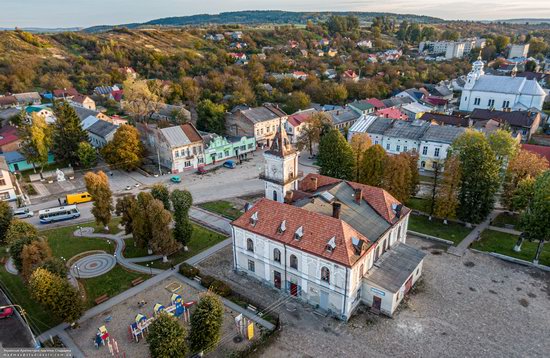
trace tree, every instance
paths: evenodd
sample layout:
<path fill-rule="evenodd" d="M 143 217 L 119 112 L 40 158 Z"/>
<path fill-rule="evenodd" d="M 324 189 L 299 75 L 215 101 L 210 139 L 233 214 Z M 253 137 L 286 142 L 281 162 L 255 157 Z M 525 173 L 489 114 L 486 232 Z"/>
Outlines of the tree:
<path fill-rule="evenodd" d="M 31 297 L 47 309 L 51 311 L 54 316 L 66 322 L 70 323 L 75 321 L 82 315 L 84 308 L 83 303 L 78 292 L 68 281 L 49 271 L 43 268 L 39 268 L 34 271 L 30 277 L 28 286 Z"/>
<path fill-rule="evenodd" d="M 218 297 L 211 293 L 203 295 L 199 301 L 195 310 L 191 316 L 191 328 L 189 337 L 190 347 L 193 352 L 208 352 L 213 350 L 220 340 L 224 310 L 223 305 Z"/>
<path fill-rule="evenodd" d="M 150 250 L 150 244 L 149 244 L 152 234 L 151 228 L 149 224 L 149 220 L 148 211 L 151 203 L 154 199 L 150 193 L 142 192 L 137 195 L 137 199 L 135 204 L 135 208 L 128 211 L 129 215 L 131 218 L 131 226 L 135 244 L 139 247 L 146 247 Z"/>
<path fill-rule="evenodd" d="M 442 182 L 437 191 L 435 201 L 434 213 L 436 216 L 444 219 L 444 223 L 447 223 L 447 219 L 455 217 L 458 204 L 458 194 L 460 186 L 461 174 L 460 161 L 457 156 L 449 155 L 446 160 L 443 167 L 444 169 Z"/>
<path fill-rule="evenodd" d="M 503 50 L 508 46 L 510 42 L 510 38 L 507 36 L 499 35 L 494 38 L 493 43 L 495 45 L 497 53 L 502 53 Z"/>
<path fill-rule="evenodd" d="M 386 159 L 387 155 L 383 147 L 377 144 L 372 146 L 366 150 L 363 156 L 361 168 L 361 171 L 359 175 L 359 182 L 365 184 L 378 187 L 381 187 L 382 185 L 385 169 Z"/>
<path fill-rule="evenodd" d="M 399 154 L 403 156 L 408 161 L 411 175 L 409 189 L 410 196 L 415 196 L 418 191 L 418 189 L 420 182 L 420 177 L 418 167 L 418 162 L 419 156 L 416 151 L 412 152 L 403 152 Z"/>
<path fill-rule="evenodd" d="M 284 109 L 286 113 L 294 113 L 298 111 L 298 110 L 302 110 L 307 108 L 311 105 L 311 100 L 309 96 L 305 93 L 301 91 L 296 91 L 288 95 L 286 99 Z"/>
<path fill-rule="evenodd" d="M 434 164 L 434 170 L 433 174 L 434 174 L 432 181 L 431 189 L 430 204 L 430 209 L 429 218 L 431 221 L 431 219 L 435 212 L 436 204 L 436 198 L 440 187 L 441 173 L 442 166 L 440 163 L 436 162 Z"/>
<path fill-rule="evenodd" d="M 109 229 L 108 225 L 111 219 L 111 212 L 113 211 L 112 194 L 109 184 L 109 180 L 107 176 L 103 171 L 99 171 L 97 174 L 90 172 L 86 173 L 84 177 L 87 191 L 93 197 L 93 207 L 91 211 L 95 218 L 97 224 L 102 224 L 107 232 Z"/>
<path fill-rule="evenodd" d="M 13 218 L 6 233 L 5 237 L 5 241 L 7 244 L 11 244 L 22 238 L 27 237 L 34 237 L 38 236 L 38 231 L 35 226 L 25 221 L 20 220 L 16 218 Z"/>
<path fill-rule="evenodd" d="M 508 162 L 510 158 L 513 158 L 517 153 L 519 149 L 519 144 L 517 140 L 513 138 L 510 132 L 502 129 L 497 129 L 488 136 L 489 145 L 495 153 L 501 167 L 504 168 Z"/>
<path fill-rule="evenodd" d="M 78 164 L 79 160 L 78 153 L 79 143 L 88 141 L 88 135 L 82 128 L 80 120 L 73 107 L 66 102 L 62 102 L 61 104 L 57 104 L 54 108 L 56 119 L 55 123 L 53 125 L 52 141 L 53 145 L 52 149 L 57 161 L 65 161 L 74 166 Z"/>
<path fill-rule="evenodd" d="M 460 165 L 462 172 L 459 195 L 458 217 L 462 220 L 469 223 L 479 223 L 490 213 L 494 206 L 495 196 L 500 183 L 500 166 L 495 153 L 491 148 L 488 141 L 483 133 L 468 130 L 453 142 L 451 151 L 457 154 L 460 161 Z"/>
<path fill-rule="evenodd" d="M 64 261 L 58 258 L 54 257 L 50 257 L 45 260 L 39 267 L 43 269 L 45 269 L 54 274 L 62 278 L 66 278 L 68 273 L 68 270 Z"/>
<path fill-rule="evenodd" d="M 364 163 L 364 157 L 367 150 L 372 144 L 371 140 L 369 135 L 365 133 L 359 133 L 353 135 L 350 142 L 351 148 L 353 152 L 354 158 L 355 164 L 356 162 L 355 168 L 354 181 L 359 182 L 360 174 L 364 171 L 363 167 Z"/>
<path fill-rule="evenodd" d="M 131 116 L 137 120 L 144 120 L 148 118 L 162 107 L 163 104 L 158 93 L 158 87 L 153 86 L 153 82 L 149 82 L 146 80 L 137 80 L 129 78 L 123 82 L 124 94 L 124 102 L 123 107 Z"/>
<path fill-rule="evenodd" d="M 11 208 L 7 202 L 5 201 L 0 201 L 0 243 L 5 243 L 6 241 L 6 236 L 13 218 L 13 212 Z"/>
<path fill-rule="evenodd" d="M 519 181 L 516 187 L 510 200 L 512 208 L 516 211 L 521 211 L 525 210 L 534 197 L 535 184 L 536 180 L 534 177 L 528 176 Z"/>
<path fill-rule="evenodd" d="M 525 238 L 532 241 L 538 241 L 538 247 L 533 262 L 537 265 L 542 252 L 543 246 L 546 241 L 550 241 L 550 213 L 550 171 L 546 171 L 543 175 L 538 176 L 534 184 L 533 197 L 520 217 L 520 227 L 523 231 Z"/>
<path fill-rule="evenodd" d="M 32 243 L 34 241 L 39 240 L 39 237 L 35 236 L 22 237 L 22 238 L 15 241 L 11 244 L 9 249 L 11 258 L 12 258 L 15 267 L 20 271 L 22 270 L 22 252 L 25 246 Z"/>
<path fill-rule="evenodd" d="M 505 207 L 512 211 L 519 210 L 514 204 L 513 198 L 520 182 L 528 177 L 535 178 L 549 168 L 549 163 L 545 158 L 534 153 L 522 149 L 512 158 L 508 164 L 506 172 L 504 177 L 503 190 L 501 197 L 502 202 Z"/>
<path fill-rule="evenodd" d="M 197 124 L 198 129 L 203 131 L 212 132 L 221 135 L 225 134 L 225 109 L 224 105 L 217 104 L 208 99 L 200 101 L 197 108 L 198 117 Z"/>
<path fill-rule="evenodd" d="M 25 123 L 20 127 L 19 134 L 21 141 L 20 151 L 27 161 L 32 164 L 34 169 L 37 165 L 41 168 L 40 173 L 42 173 L 43 167 L 48 161 L 48 157 L 52 144 L 52 131 L 50 126 L 46 123 L 45 118 L 33 112 L 32 117 L 32 123 Z"/>
<path fill-rule="evenodd" d="M 298 149 L 301 151 L 306 148 L 308 149 L 311 155 L 313 155 L 313 149 L 314 145 L 319 143 L 322 131 L 324 127 L 330 123 L 330 119 L 323 113 L 315 113 L 310 116 L 301 132 L 300 136 L 298 137 L 297 144 Z"/>
<path fill-rule="evenodd" d="M 91 168 L 97 164 L 97 154 L 96 150 L 90 143 L 86 142 L 80 142 L 78 148 L 77 153 L 79 160 L 80 165 L 84 168 Z"/>
<path fill-rule="evenodd" d="M 193 226 L 189 219 L 189 209 L 191 208 L 193 200 L 191 193 L 189 191 L 176 189 L 171 194 L 171 199 L 174 210 L 174 221 L 175 219 L 174 236 L 175 240 L 179 242 L 186 247 L 188 242 L 191 240 L 193 230 Z"/>
<path fill-rule="evenodd" d="M 149 345 L 149 349 L 152 358 L 179 358 L 177 357 L 186 358 L 188 349 L 186 339 L 186 331 L 175 318 L 168 315 L 169 314 L 162 313 L 149 327 L 149 332 L 146 339 Z"/>
<path fill-rule="evenodd" d="M 329 176 L 337 179 L 352 180 L 354 176 L 355 170 L 354 155 L 351 147 L 339 130 L 333 129 L 321 138 L 319 146 L 318 163 L 320 167 L 320 174 Z"/>
<path fill-rule="evenodd" d="M 115 208 L 115 212 L 117 216 L 121 216 L 121 224 L 124 226 L 126 234 L 131 234 L 133 231 L 133 227 L 132 225 L 135 212 L 137 208 L 137 201 L 134 195 L 126 195 L 123 197 L 118 199 Z"/>
<path fill-rule="evenodd" d="M 401 202 L 406 202 L 410 197 L 412 175 L 408 158 L 402 154 L 391 156 L 387 156 L 385 165 L 384 166 L 384 174 L 382 182 L 382 187 L 395 197 L 395 198 Z"/>
<path fill-rule="evenodd" d="M 122 169 L 128 171 L 133 170 L 140 166 L 143 158 L 143 146 L 140 139 L 138 129 L 127 124 L 122 124 L 116 131 L 111 141 L 102 149 L 102 153 L 105 160 L 112 168 Z"/>
<path fill-rule="evenodd" d="M 170 212 L 165 209 L 161 201 L 154 199 L 150 204 L 148 208 L 149 212 L 147 213 L 149 224 L 151 228 L 152 235 L 149 242 L 150 246 L 154 253 L 163 255 L 163 261 L 167 263 L 167 256 L 178 249 L 178 245 L 174 238 L 170 229 L 170 226 L 172 219 Z"/>
<path fill-rule="evenodd" d="M 170 210 L 170 194 L 166 185 L 160 183 L 154 185 L 151 190 L 151 194 L 155 199 L 159 200 L 163 203 L 164 207 L 166 210 Z"/>
<path fill-rule="evenodd" d="M 21 255 L 22 270 L 21 273 L 24 279 L 28 279 L 34 270 L 41 265 L 48 259 L 51 257 L 51 250 L 46 241 L 42 239 L 32 241 L 32 242 L 24 246 Z"/>

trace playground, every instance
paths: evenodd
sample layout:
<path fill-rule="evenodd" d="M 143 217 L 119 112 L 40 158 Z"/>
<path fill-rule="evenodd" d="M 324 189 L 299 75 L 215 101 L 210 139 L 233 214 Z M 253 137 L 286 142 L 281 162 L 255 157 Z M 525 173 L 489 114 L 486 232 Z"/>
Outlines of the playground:
<path fill-rule="evenodd" d="M 175 276 L 162 281 L 156 285 L 146 289 L 106 311 L 90 319 L 80 322 L 80 327 L 72 330 L 68 330 L 69 335 L 86 357 L 150 357 L 146 338 L 149 325 L 153 323 L 157 314 L 163 312 L 174 315 L 183 326 L 189 329 L 189 318 L 201 296 L 199 291 L 181 281 Z M 239 325 L 235 324 L 239 319 L 239 313 L 225 307 L 225 311 L 220 343 L 214 351 L 209 353 L 209 357 L 226 357 L 233 352 L 246 349 L 251 342 L 261 335 L 260 327 L 252 323 L 253 328 L 249 328 L 249 321 L 241 320 Z M 241 340 L 235 339 L 241 331 Z M 246 338 L 253 332 L 252 340 Z"/>

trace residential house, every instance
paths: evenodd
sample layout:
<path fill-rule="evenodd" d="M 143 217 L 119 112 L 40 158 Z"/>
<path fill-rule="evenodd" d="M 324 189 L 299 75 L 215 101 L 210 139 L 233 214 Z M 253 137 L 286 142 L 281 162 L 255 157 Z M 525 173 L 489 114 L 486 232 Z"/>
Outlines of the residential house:
<path fill-rule="evenodd" d="M 409 119 L 413 120 L 419 118 L 423 113 L 427 112 L 431 112 L 433 109 L 433 107 L 429 107 L 426 105 L 417 102 L 413 102 L 402 106 L 401 109 L 402 112 L 407 115 Z"/>
<path fill-rule="evenodd" d="M 291 143 L 296 144 L 298 140 L 301 136 L 303 131 L 307 126 L 309 120 L 313 114 L 317 113 L 317 110 L 313 108 L 310 109 L 302 110 L 288 116 L 285 126 L 289 139 Z"/>
<path fill-rule="evenodd" d="M 45 105 L 38 105 L 36 106 L 29 106 L 25 108 L 25 110 L 27 114 L 27 117 L 30 121 L 32 118 L 32 114 L 36 114 L 43 117 L 45 119 L 46 123 L 51 124 L 55 123 L 56 119 L 53 110 L 49 107 Z"/>
<path fill-rule="evenodd" d="M 13 108 L 0 109 L 0 123 L 1 125 L 5 125 L 9 123 L 9 121 L 16 117 L 18 117 L 21 111 L 20 109 L 12 107 Z"/>
<path fill-rule="evenodd" d="M 37 92 L 27 92 L 25 93 L 21 93 L 13 94 L 13 95 L 17 100 L 17 104 L 20 106 L 29 106 L 40 105 L 41 103 L 41 97 L 39 93 Z"/>
<path fill-rule="evenodd" d="M 479 59 L 473 63 L 472 71 L 467 75 L 466 83 L 462 91 L 459 109 L 463 111 L 471 112 L 475 109 L 505 109 L 524 110 L 535 109 L 541 111 L 546 93 L 535 79 L 530 80 L 524 77 L 514 77 L 489 75 L 485 74 L 483 61 Z"/>
<path fill-rule="evenodd" d="M 91 116 L 106 121 L 112 121 L 111 117 L 110 117 L 103 113 L 90 109 L 78 106 L 71 104 L 71 105 L 75 111 L 81 122 L 82 122 L 87 118 Z"/>
<path fill-rule="evenodd" d="M 371 99 L 366 99 L 367 102 L 374 106 L 375 111 L 385 108 L 386 108 L 386 106 L 383 101 L 380 100 L 376 98 L 369 98 Z"/>
<path fill-rule="evenodd" d="M 164 128 L 159 128 L 155 125 L 141 124 L 138 127 L 142 136 L 142 141 L 151 154 L 151 158 L 164 167 L 169 169 L 170 173 L 181 173 L 185 171 L 198 168 L 198 166 L 205 164 L 203 141 L 201 135 L 191 123 L 186 123 L 181 125 Z"/>
<path fill-rule="evenodd" d="M 448 126 L 468 128 L 473 124 L 471 120 L 465 116 L 457 115 L 451 115 L 440 113 L 434 113 L 428 112 L 422 114 L 418 119 L 429 122 L 433 124 L 444 126 Z"/>
<path fill-rule="evenodd" d="M 295 71 L 292 73 L 292 77 L 295 79 L 304 80 L 306 80 L 308 76 L 308 74 L 302 71 Z"/>
<path fill-rule="evenodd" d="M 0 109 L 3 109 L 12 108 L 16 106 L 17 106 L 18 102 L 15 96 L 11 95 L 6 95 L 8 96 L 0 96 Z"/>
<path fill-rule="evenodd" d="M 509 59 L 520 58 L 526 58 L 528 55 L 530 45 L 531 44 L 528 43 L 524 44 L 514 44 L 510 46 L 508 57 Z"/>
<path fill-rule="evenodd" d="M 397 97 L 401 97 L 410 98 L 413 102 L 418 102 L 422 101 L 425 96 L 425 92 L 418 89 L 412 88 L 411 88 L 400 92 L 394 96 Z"/>
<path fill-rule="evenodd" d="M 16 192 L 14 182 L 10 174 L 8 165 L 4 156 L 0 156 L 0 200 L 5 201 L 12 201 L 16 200 Z"/>
<path fill-rule="evenodd" d="M 329 79 L 334 79 L 336 78 L 338 74 L 336 70 L 334 69 L 328 69 L 322 74 L 325 76 Z"/>
<path fill-rule="evenodd" d="M 513 136 L 521 135 L 522 142 L 526 142 L 530 140 L 532 135 L 538 130 L 541 122 L 541 115 L 539 112 L 531 111 L 501 111 L 485 109 L 476 109 L 471 113 L 470 117 L 474 122 L 481 121 L 494 120 L 505 125 L 505 126 L 509 127 L 512 132 Z"/>
<path fill-rule="evenodd" d="M 415 102 L 410 97 L 406 96 L 407 97 L 390 97 L 392 98 L 382 100 L 382 102 L 385 106 L 386 107 L 395 107 L 400 108 L 404 105 Z"/>
<path fill-rule="evenodd" d="M 391 125 L 384 130 L 383 133 L 382 145 L 387 152 L 391 154 L 398 154 L 402 152 L 417 151 L 420 146 L 421 138 L 430 126 L 430 124 L 419 120 L 412 121 L 392 120 Z M 368 128 L 367 133 L 371 134 Z M 385 120 L 383 123 L 387 123 Z M 377 119 L 381 120 L 382 118 Z"/>
<path fill-rule="evenodd" d="M 367 129 L 380 117 L 373 115 L 366 115 L 357 121 L 349 128 L 348 133 L 347 139 L 350 143 L 354 135 L 367 133 Z M 382 137 L 380 134 L 380 138 L 376 137 L 376 142 L 372 141 L 373 144 L 378 144 L 382 145 Z M 392 123 L 389 119 L 387 123 Z M 375 133 L 371 131 L 372 135 Z M 371 141 L 373 137 L 371 134 Z M 383 132 L 379 133 L 383 135 Z"/>
<path fill-rule="evenodd" d="M 409 215 L 411 211 L 382 189 L 311 173 L 300 182 L 293 175 L 299 171 L 296 155 L 285 142 L 282 133 L 266 156 L 266 171 L 263 177 L 266 184 L 265 197 L 253 205 L 239 218 L 231 223 L 235 270 L 242 272 L 284 293 L 301 300 L 341 319 L 347 321 L 362 302 L 373 310 L 391 316 L 405 295 L 421 275 L 424 253 L 405 244 Z M 284 204 L 279 193 L 272 198 L 271 188 L 275 194 L 284 191 Z"/>
<path fill-rule="evenodd" d="M 181 121 L 189 121 L 191 118 L 191 113 L 182 105 L 175 105 L 165 104 L 161 103 L 163 104 L 158 104 L 158 109 L 151 115 L 151 119 L 160 120 L 175 120 L 179 119 Z"/>
<path fill-rule="evenodd" d="M 76 96 L 80 96 L 81 94 L 74 88 L 70 88 L 66 89 L 56 89 L 52 91 L 53 98 L 58 99 L 64 99 L 62 100 L 70 99 Z"/>
<path fill-rule="evenodd" d="M 11 173 L 15 173 L 27 170 L 35 169 L 34 168 L 33 164 L 28 162 L 24 156 L 18 151 L 13 151 L 9 152 L 6 152 L 2 154 L 5 158 L 8 168 Z M 48 159 L 46 164 L 52 164 L 56 161 L 53 153 L 48 153 Z"/>
<path fill-rule="evenodd" d="M 118 70 L 127 78 L 137 79 L 138 75 L 138 74 L 133 67 L 123 67 Z"/>
<path fill-rule="evenodd" d="M 96 110 L 96 105 L 94 100 L 88 96 L 78 94 L 67 100 L 75 107 L 80 107 L 92 110 Z"/>
<path fill-rule="evenodd" d="M 361 114 L 366 115 L 374 113 L 376 107 L 367 100 L 361 100 L 357 101 L 357 100 L 347 105 L 349 106 L 348 107 L 357 112 Z"/>
<path fill-rule="evenodd" d="M 358 82 L 359 80 L 359 75 L 356 74 L 355 71 L 351 70 L 347 69 L 349 70 L 344 71 L 343 75 L 342 73 L 342 78 L 343 80 L 347 80 L 355 82 Z"/>
<path fill-rule="evenodd" d="M 95 123 L 100 120 L 99 118 L 91 115 L 82 120 L 81 120 L 80 124 L 83 130 L 86 130 Z"/>
<path fill-rule="evenodd" d="M 357 47 L 365 49 L 369 49 L 373 47 L 372 42 L 371 40 L 364 40 L 357 42 Z"/>
<path fill-rule="evenodd" d="M 453 99 L 453 92 L 448 86 L 439 84 L 440 85 L 427 85 L 425 86 L 430 95 L 436 97 L 444 99 L 449 101 Z"/>
<path fill-rule="evenodd" d="M 334 49 L 331 48 L 326 51 L 327 56 L 331 57 L 335 57 L 338 53 L 339 52 L 335 49 Z"/>
<path fill-rule="evenodd" d="M 236 106 L 231 112 L 226 114 L 226 131 L 232 136 L 242 137 L 243 136 L 251 136 L 255 137 L 258 146 L 270 146 L 271 141 L 274 137 L 280 122 L 286 122 L 288 115 L 278 107 L 272 104 L 265 104 L 261 106 L 253 108 L 244 106 Z"/>
<path fill-rule="evenodd" d="M 387 108 L 382 108 L 378 110 L 374 113 L 376 116 L 381 117 L 393 119 L 406 120 L 408 119 L 407 115 L 400 111 L 398 108 L 394 107 L 389 107 Z"/>
<path fill-rule="evenodd" d="M 0 128 L 0 153 L 15 151 L 19 149 L 21 144 L 21 141 L 19 137 L 17 132 L 17 128 L 10 125 L 7 125 Z"/>
<path fill-rule="evenodd" d="M 341 110 L 339 109 L 334 110 L 325 112 L 331 120 L 333 128 L 339 129 L 343 133 L 355 123 L 359 119 L 364 116 L 356 111 L 348 107 Z"/>
<path fill-rule="evenodd" d="M 97 96 L 110 97 L 113 91 L 118 91 L 121 89 L 116 85 L 112 86 L 99 86 L 94 88 L 94 94 L 99 95 Z"/>
<path fill-rule="evenodd" d="M 443 163 L 447 156 L 448 149 L 455 139 L 464 133 L 467 129 L 463 128 L 450 126 L 430 125 L 428 128 L 423 134 L 420 139 L 419 160 L 419 168 L 431 171 L 435 170 L 436 165 Z"/>
<path fill-rule="evenodd" d="M 115 133 L 118 128 L 119 127 L 109 122 L 97 119 L 98 120 L 85 129 L 88 134 L 90 144 L 94 147 L 98 149 L 102 148 L 109 142 L 113 139 Z"/>
<path fill-rule="evenodd" d="M 205 165 L 214 164 L 232 158 L 236 158 L 240 160 L 247 158 L 249 153 L 253 153 L 256 149 L 256 144 L 254 136 L 248 137 L 244 136 L 240 137 L 231 137 L 233 136 L 224 137 L 213 133 L 199 132 L 203 138 Z"/>

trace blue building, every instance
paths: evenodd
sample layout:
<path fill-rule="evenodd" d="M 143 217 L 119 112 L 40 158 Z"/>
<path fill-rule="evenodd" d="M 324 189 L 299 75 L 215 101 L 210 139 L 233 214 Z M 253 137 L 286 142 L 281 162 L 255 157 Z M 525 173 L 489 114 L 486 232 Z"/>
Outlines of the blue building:
<path fill-rule="evenodd" d="M 24 171 L 26 170 L 33 169 L 32 163 L 29 163 L 21 153 L 16 151 L 8 152 L 3 153 L 3 157 L 4 156 L 8 165 L 9 170 L 11 173 Z M 48 155 L 48 160 L 47 164 L 51 164 L 55 162 L 54 154 L 50 153 Z"/>

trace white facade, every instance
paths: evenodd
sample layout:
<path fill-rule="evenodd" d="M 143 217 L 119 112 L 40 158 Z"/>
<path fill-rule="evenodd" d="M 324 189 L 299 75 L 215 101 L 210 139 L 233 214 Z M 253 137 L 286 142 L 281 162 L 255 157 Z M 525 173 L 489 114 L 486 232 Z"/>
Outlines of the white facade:
<path fill-rule="evenodd" d="M 0 200 L 5 201 L 11 201 L 16 200 L 16 194 L 14 185 L 12 181 L 12 178 L 8 169 L 8 166 L 4 157 L 0 157 Z"/>
<path fill-rule="evenodd" d="M 477 108 L 498 110 L 505 109 L 526 110 L 532 108 L 542 110 L 544 99 L 547 95 L 536 80 L 529 80 L 524 77 L 515 77 L 486 75 L 483 70 L 484 65 L 480 58 L 473 65 L 472 71 L 468 74 L 461 96 L 459 108 L 462 111 L 466 111 L 470 112 Z"/>
<path fill-rule="evenodd" d="M 529 44 L 513 44 L 515 45 L 511 45 L 509 52 L 508 58 L 510 59 L 515 58 L 525 58 L 528 56 L 529 48 Z"/>
<path fill-rule="evenodd" d="M 422 140 L 420 143 L 419 156 L 419 167 L 426 170 L 433 171 L 435 168 L 436 163 L 442 163 L 446 159 L 448 150 L 451 144 L 452 143 L 445 143 L 441 142 L 429 141 Z"/>
<path fill-rule="evenodd" d="M 264 154 L 265 162 L 264 176 L 265 186 L 265 197 L 278 202 L 284 202 L 284 199 L 287 192 L 297 189 L 298 181 L 298 153 L 294 152 L 283 157 L 271 153 L 267 150 Z"/>
<path fill-rule="evenodd" d="M 446 49 L 445 54 L 445 58 L 448 59 L 458 58 L 462 58 L 465 52 L 465 43 L 461 42 L 451 42 L 453 43 L 449 43 Z"/>

